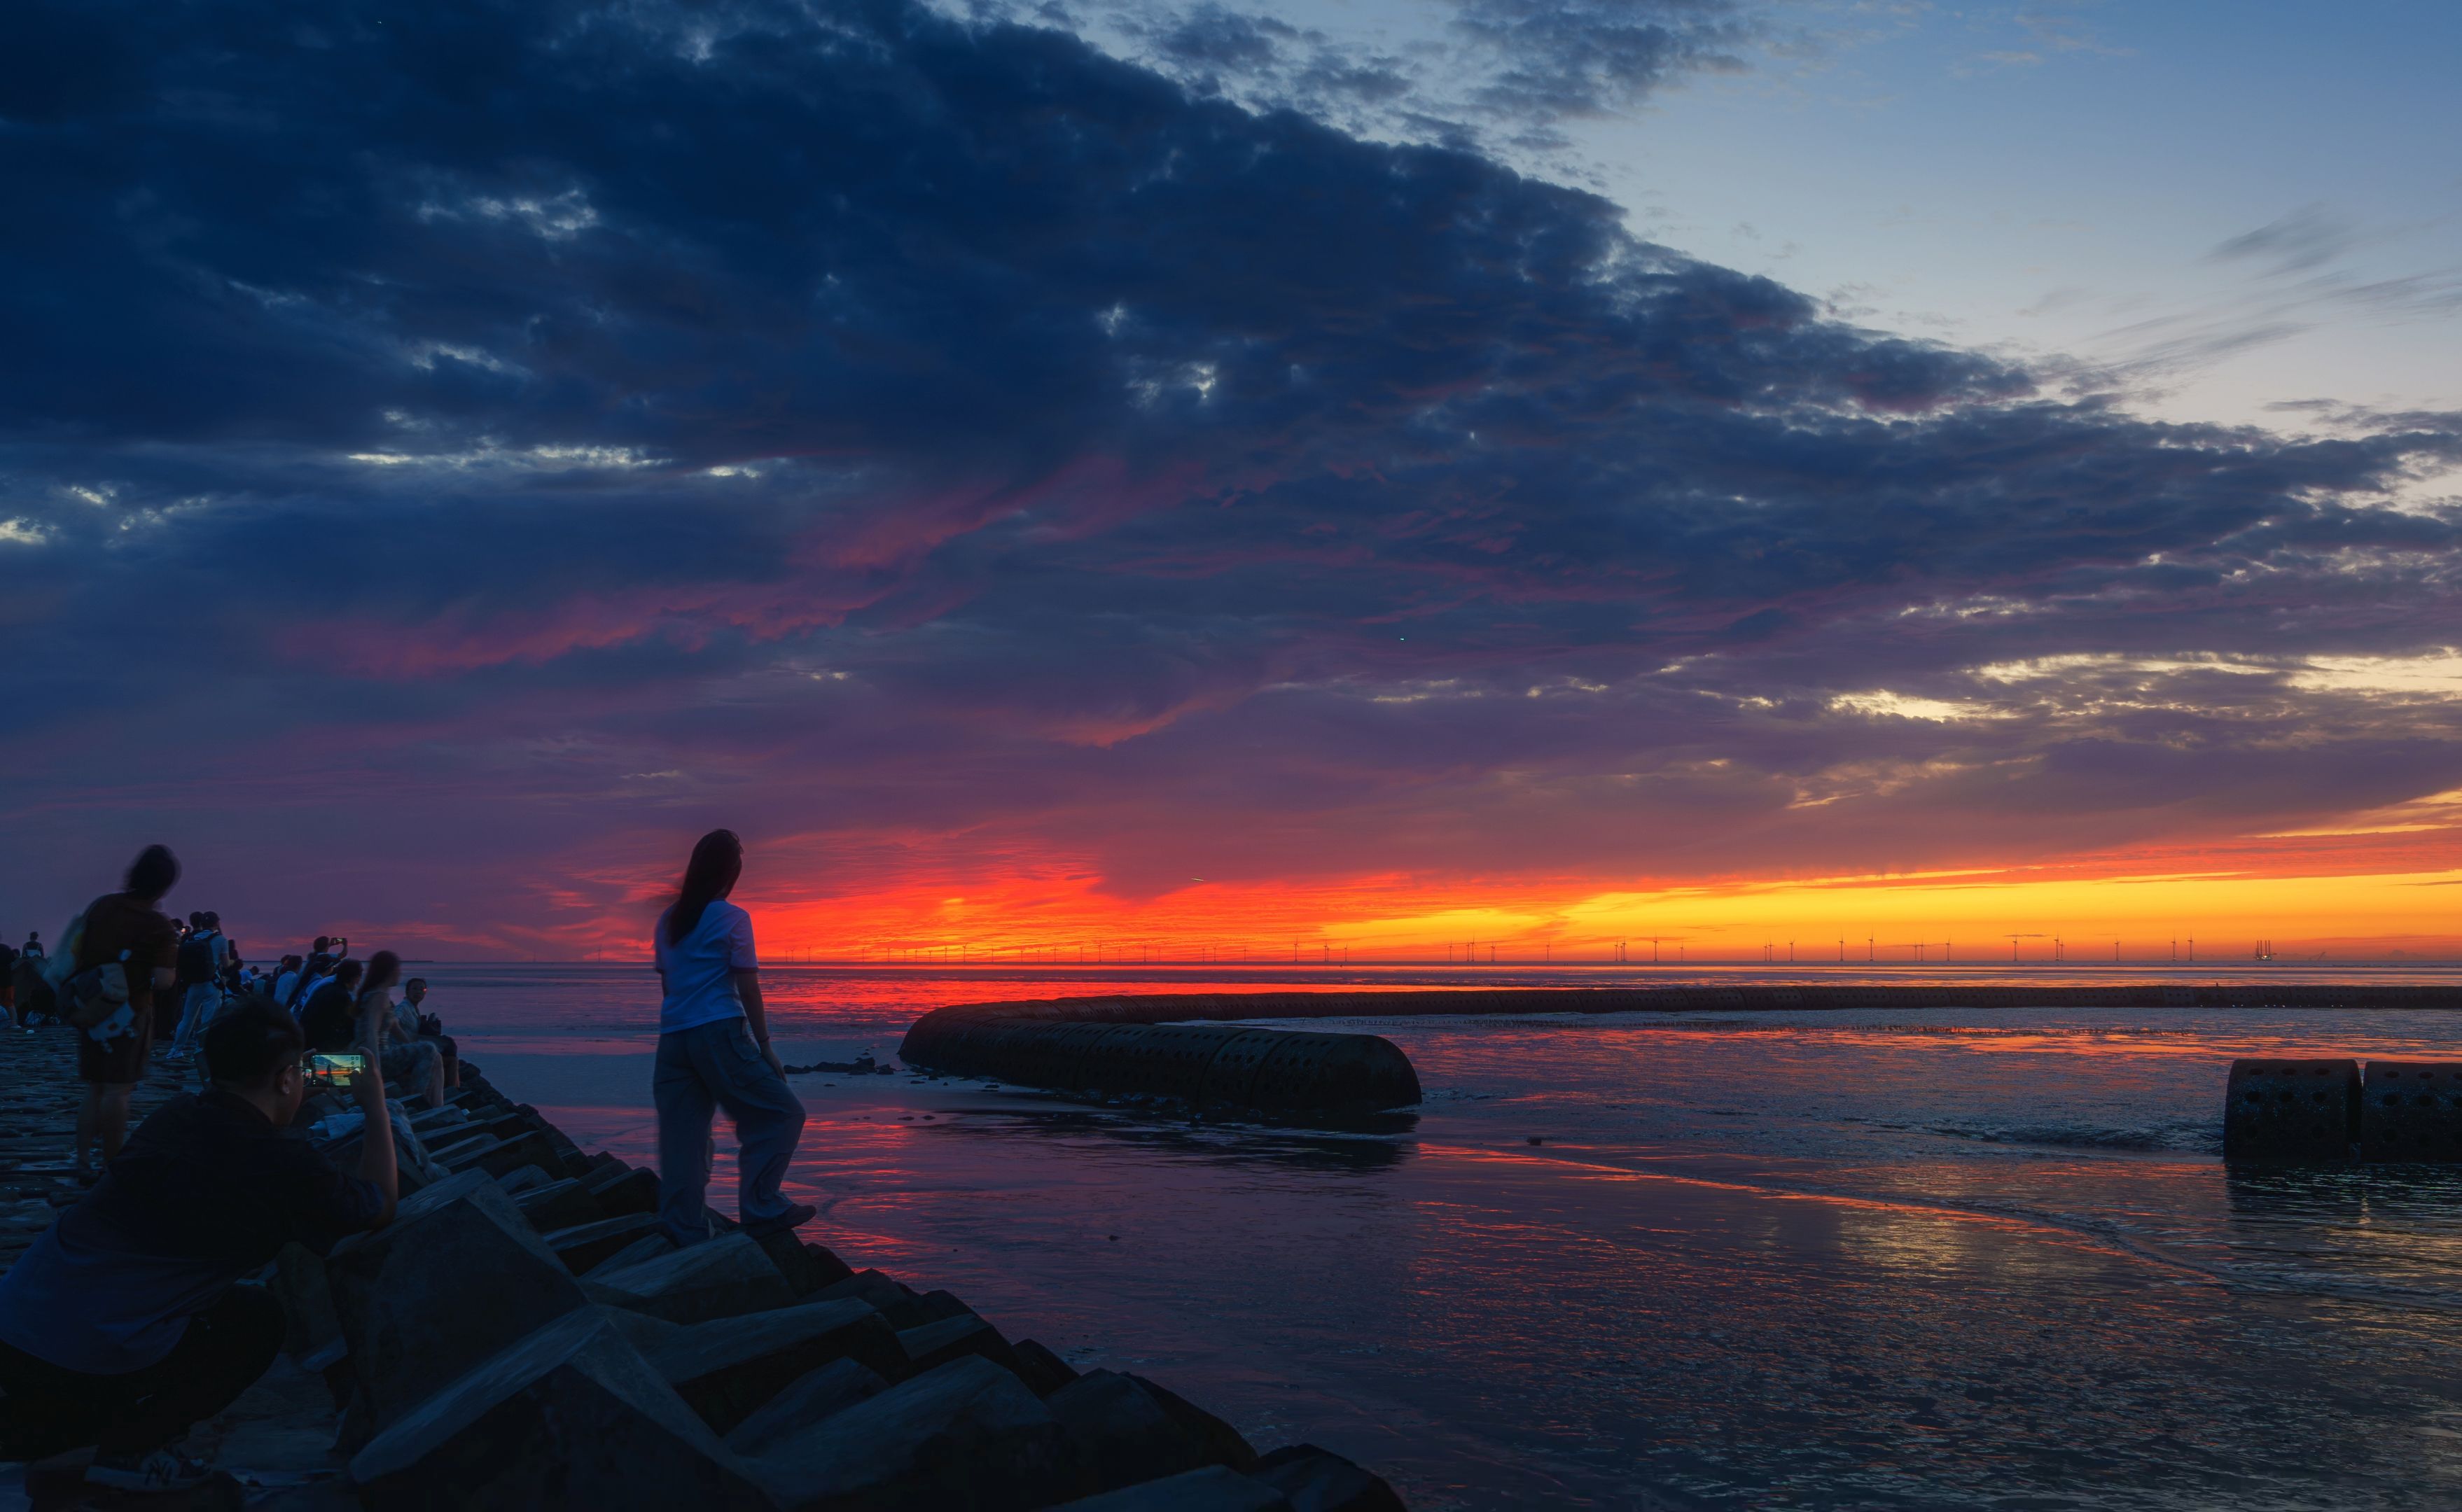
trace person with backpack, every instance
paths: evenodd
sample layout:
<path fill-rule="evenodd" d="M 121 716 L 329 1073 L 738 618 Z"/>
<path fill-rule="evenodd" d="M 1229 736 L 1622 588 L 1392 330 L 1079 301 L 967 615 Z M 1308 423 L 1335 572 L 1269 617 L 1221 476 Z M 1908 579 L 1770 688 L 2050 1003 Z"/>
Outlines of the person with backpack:
<path fill-rule="evenodd" d="M 218 915 L 207 911 L 191 914 L 191 931 L 179 948 L 174 986 L 182 994 L 182 1013 L 169 1054 L 172 1060 L 186 1060 L 193 1055 L 199 1034 L 224 1002 L 223 969 L 228 954 L 228 943 L 220 930 Z"/>
<path fill-rule="evenodd" d="M 709 1175 L 713 1112 L 723 1106 L 736 1124 L 739 1138 L 739 1214 L 745 1232 L 756 1234 L 793 1229 L 816 1215 L 813 1206 L 790 1203 L 780 1190 L 806 1122 L 806 1111 L 787 1085 L 769 1035 L 749 915 L 727 900 L 744 868 L 741 841 L 729 830 L 702 836 L 691 855 L 675 902 L 659 918 L 654 933 L 655 963 L 663 990 L 653 1088 L 659 1133 L 660 1217 L 679 1246 L 709 1238 L 705 1192 Z"/>
<path fill-rule="evenodd" d="M 91 1184 L 97 1174 L 91 1154 L 98 1142 L 104 1166 L 117 1157 L 126 1137 L 131 1094 L 145 1068 L 153 1032 L 156 993 L 167 992 L 175 978 L 177 933 L 158 905 L 180 877 L 180 864 L 167 846 L 148 845 L 126 871 L 122 890 L 95 899 L 80 917 L 70 977 L 59 1008 L 78 1029 L 78 1073 L 86 1088 L 77 1118 L 74 1169 L 78 1182 Z"/>

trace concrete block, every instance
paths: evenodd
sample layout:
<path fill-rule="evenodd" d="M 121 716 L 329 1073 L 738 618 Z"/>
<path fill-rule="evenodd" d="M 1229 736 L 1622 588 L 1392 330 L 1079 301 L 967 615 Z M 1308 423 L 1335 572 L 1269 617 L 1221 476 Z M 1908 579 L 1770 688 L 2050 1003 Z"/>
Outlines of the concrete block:
<path fill-rule="evenodd" d="M 515 1205 L 543 1232 L 568 1228 L 612 1217 L 577 1180 L 567 1179 L 547 1182 L 514 1194 Z M 519 1171 L 535 1173 L 538 1168 L 525 1165 Z"/>
<path fill-rule="evenodd" d="M 535 1166 L 522 1166 L 499 1179 L 499 1186 L 509 1196 L 518 1196 L 527 1191 L 542 1187 L 551 1182 L 547 1172 Z"/>
<path fill-rule="evenodd" d="M 1039 1397 L 1048 1398 L 1052 1394 L 1079 1378 L 1079 1373 L 1047 1348 L 1032 1339 L 1013 1342 L 1012 1349 L 1019 1362 L 1015 1370 Z"/>
<path fill-rule="evenodd" d="M 888 1389 L 888 1380 L 857 1360 L 845 1358 L 819 1367 L 783 1388 L 725 1436 L 729 1448 L 745 1456 L 758 1456 L 783 1438 Z"/>
<path fill-rule="evenodd" d="M 631 1213 L 655 1213 L 659 1205 L 659 1188 L 656 1172 L 646 1169 L 621 1168 L 584 1182 L 585 1188 L 609 1217 Z"/>
<path fill-rule="evenodd" d="M 611 1272 L 676 1252 L 678 1247 L 662 1227 L 657 1231 L 645 1234 L 602 1264 Z"/>
<path fill-rule="evenodd" d="M 714 1431 L 725 1435 L 791 1383 L 835 1360 L 853 1359 L 879 1376 L 894 1378 L 907 1368 L 898 1339 L 875 1311 L 858 1301 L 806 1304 L 689 1326 L 645 1352 L 654 1367 Z"/>
<path fill-rule="evenodd" d="M 1145 1391 L 1183 1429 L 1204 1444 L 1211 1460 L 1245 1474 L 1254 1468 L 1258 1458 L 1252 1446 L 1228 1422 L 1200 1408 L 1146 1376 L 1131 1374 L 1127 1377 Z"/>
<path fill-rule="evenodd" d="M 1020 1362 L 1006 1340 L 986 1321 L 969 1312 L 896 1331 L 896 1337 L 903 1352 L 906 1374 L 921 1374 L 968 1355 L 980 1355 L 1021 1376 Z"/>
<path fill-rule="evenodd" d="M 664 1238 L 663 1226 L 654 1215 L 631 1215 L 591 1222 L 547 1233 L 543 1236 L 550 1248 L 576 1274 L 582 1274 L 637 1245 L 641 1239 L 655 1235 Z"/>
<path fill-rule="evenodd" d="M 285 1245 L 275 1257 L 275 1268 L 269 1290 L 282 1304 L 286 1321 L 284 1352 L 308 1372 L 320 1373 L 345 1357 L 347 1351 L 323 1259 L 295 1242 Z"/>
<path fill-rule="evenodd" d="M 347 1238 L 335 1246 L 326 1265 L 337 1314 L 375 1428 L 381 1429 L 443 1386 L 543 1324 L 583 1305 L 580 1285 L 489 1177 L 474 1170 L 445 1179 L 402 1203 L 392 1225 Z"/>
<path fill-rule="evenodd" d="M 1179 1474 L 1220 1462 L 1201 1438 L 1182 1427 L 1153 1395 L 1130 1375 L 1097 1369 L 1051 1395 L 1045 1403 L 1084 1463 L 1092 1469 L 1100 1488 L 1110 1490 Z"/>
<path fill-rule="evenodd" d="M 1261 1457 L 1254 1477 L 1281 1491 L 1295 1512 L 1405 1512 L 1405 1503 L 1387 1482 L 1344 1458 L 1310 1444 L 1288 1446 Z"/>
<path fill-rule="evenodd" d="M 923 1309 L 919 1295 L 876 1269 L 866 1269 L 812 1294 L 811 1300 L 835 1300 L 851 1297 L 865 1301 L 889 1320 L 893 1328 L 903 1330 L 933 1321 Z"/>
<path fill-rule="evenodd" d="M 597 1298 L 682 1324 L 788 1307 L 797 1300 L 779 1272 L 753 1241 L 740 1234 L 695 1245 L 673 1254 L 594 1273 L 589 1280 Z"/>
<path fill-rule="evenodd" d="M 802 1298 L 847 1278 L 853 1272 L 833 1254 L 818 1245 L 807 1244 L 792 1230 L 777 1229 L 756 1236 L 756 1241 L 788 1281 L 791 1289 Z"/>
<path fill-rule="evenodd" d="M 1218 1466 L 1211 1466 L 1068 1502 L 1054 1512 L 1294 1512 L 1292 1505 L 1274 1485 Z"/>
<path fill-rule="evenodd" d="M 370 1509 L 484 1509 L 703 1507 L 755 1512 L 770 1505 L 737 1459 L 682 1402 L 599 1310 L 591 1308 L 551 1323 L 474 1369 L 401 1417 L 353 1457 L 349 1475 Z"/>
<path fill-rule="evenodd" d="M 755 1478 L 792 1512 L 1026 1512 L 1091 1490 L 1051 1414 L 1013 1374 L 979 1357 L 969 1357 L 902 1383 L 783 1437 L 747 1462 Z"/>
<path fill-rule="evenodd" d="M 490 1177 L 503 1177 L 520 1166 L 532 1165 L 551 1175 L 561 1176 L 562 1166 L 544 1132 L 531 1128 L 509 1138 L 493 1140 L 475 1150 L 466 1145 L 457 1147 L 450 1157 L 439 1157 L 437 1161 L 448 1171 L 484 1170 Z"/>

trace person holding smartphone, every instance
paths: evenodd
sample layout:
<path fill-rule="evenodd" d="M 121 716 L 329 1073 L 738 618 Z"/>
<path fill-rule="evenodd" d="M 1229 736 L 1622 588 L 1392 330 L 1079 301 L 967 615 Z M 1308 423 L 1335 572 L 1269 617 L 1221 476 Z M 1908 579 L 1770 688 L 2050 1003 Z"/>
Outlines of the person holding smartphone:
<path fill-rule="evenodd" d="M 653 1091 L 659 1124 L 660 1215 L 680 1246 L 709 1238 L 705 1192 L 710 1174 L 710 1136 L 715 1109 L 723 1106 L 737 1125 L 740 1147 L 739 1215 L 745 1231 L 757 1234 L 797 1227 L 816 1215 L 811 1205 L 789 1203 L 780 1188 L 806 1122 L 806 1111 L 785 1083 L 782 1065 L 770 1043 L 750 917 L 727 899 L 743 872 L 743 844 L 733 832 L 721 829 L 702 837 L 691 855 L 675 901 L 659 919 L 654 934 L 654 960 L 663 989 Z"/>
<path fill-rule="evenodd" d="M 270 1366 L 286 1332 L 282 1306 L 263 1288 L 235 1286 L 294 1240 L 321 1253 L 342 1237 L 389 1223 L 399 1196 L 394 1140 L 366 1138 L 354 1173 L 334 1169 L 310 1143 L 285 1136 L 307 1093 L 301 1030 L 285 1011 L 254 1000 L 222 1014 L 203 1033 L 207 1088 L 172 1098 L 141 1123 L 92 1190 L 69 1207 L 0 1280 L 0 1385 L 9 1408 L 0 1424 L 0 1458 L 32 1460 L 92 1443 L 91 1484 L 160 1493 L 196 1487 L 207 1470 L 179 1449 L 190 1427 L 227 1408 Z M 373 1064 L 349 1088 L 372 1131 L 387 1128 L 384 1079 Z"/>

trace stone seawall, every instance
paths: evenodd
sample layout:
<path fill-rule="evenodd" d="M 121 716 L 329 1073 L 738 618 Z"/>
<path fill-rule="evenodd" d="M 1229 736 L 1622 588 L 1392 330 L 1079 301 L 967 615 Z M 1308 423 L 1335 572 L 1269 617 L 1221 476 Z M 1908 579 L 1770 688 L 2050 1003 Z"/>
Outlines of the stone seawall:
<path fill-rule="evenodd" d="M 1291 991 L 1242 993 L 1164 993 L 957 1004 L 923 1014 L 908 1034 L 935 1038 L 963 1024 L 1162 1024 L 1191 1021 L 1438 1015 L 1676 1012 L 1715 1010 L 1807 1011 L 1884 1008 L 2462 1008 L 2462 984 L 2388 984 L 2336 982 L 2257 981 L 2245 982 L 2038 985 L 1998 983 L 1838 984 Z"/>
<path fill-rule="evenodd" d="M 512 1102 L 469 1065 L 451 1106 L 416 1115 L 402 1149 L 403 1197 L 396 1222 L 318 1257 L 294 1245 L 259 1280 L 284 1303 L 285 1354 L 266 1379 L 192 1437 L 192 1447 L 276 1490 L 222 1481 L 190 1504 L 293 1508 L 738 1508 L 821 1512 L 1400 1512 L 1387 1483 L 1340 1457 L 1303 1443 L 1261 1453 L 1227 1423 L 1146 1377 L 1098 1369 L 1081 1374 L 1032 1339 L 1012 1340 L 945 1290 L 918 1290 L 788 1232 L 753 1237 L 713 1212 L 717 1238 L 678 1250 L 656 1219 L 657 1177 L 604 1153 L 585 1154 L 533 1109 Z M 77 1192 L 61 1179 L 78 1089 L 68 1030 L 15 1036 L 0 1077 L 0 1178 L 18 1198 L 0 1238 L 11 1260 Z M 34 1505 L 78 1506 L 84 1451 L 26 1468 Z M 159 1062 L 139 1093 L 139 1118 L 181 1088 Z M 323 1146 L 332 1160 L 353 1161 L 360 1133 L 342 1129 Z M 302 1112 L 303 1124 L 342 1110 L 330 1102 Z"/>

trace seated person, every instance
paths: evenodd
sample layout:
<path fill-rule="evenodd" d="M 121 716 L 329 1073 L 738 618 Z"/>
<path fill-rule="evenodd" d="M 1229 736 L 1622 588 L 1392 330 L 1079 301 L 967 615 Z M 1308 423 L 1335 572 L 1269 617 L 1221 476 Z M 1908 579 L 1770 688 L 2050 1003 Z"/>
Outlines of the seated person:
<path fill-rule="evenodd" d="M 426 979 L 414 977 L 403 983 L 403 998 L 397 1011 L 405 1036 L 424 1039 L 437 1045 L 442 1054 L 446 1087 L 460 1087 L 457 1041 L 442 1032 L 441 1020 L 437 1020 L 438 1027 L 432 1033 L 421 1027 L 427 1016 L 423 1007 L 427 992 Z"/>
<path fill-rule="evenodd" d="M 400 961 L 395 951 L 379 950 L 369 959 L 356 1000 L 356 1039 L 352 1048 L 380 1063 L 387 1083 L 404 1089 L 405 1097 L 425 1094 L 430 1107 L 442 1106 L 446 1099 L 440 1047 L 414 1034 L 403 1036 L 390 992 L 400 975 Z"/>
<path fill-rule="evenodd" d="M 366 1139 L 355 1176 L 330 1167 L 308 1142 L 284 1136 L 305 1095 L 299 1029 L 280 1009 L 251 1001 L 220 1017 L 204 1034 L 207 1090 L 175 1097 L 144 1120 L 93 1189 L 64 1212 L 0 1281 L 0 1389 L 7 1396 L 0 1458 L 33 1459 L 94 1443 L 89 1483 L 134 1490 L 169 1492 L 199 1484 L 205 1470 L 177 1449 L 192 1425 L 224 1410 L 264 1373 L 280 1347 L 286 1328 L 282 1306 L 261 1288 L 234 1286 L 292 1240 L 322 1252 L 341 1237 L 389 1223 L 398 1198 L 394 1141 Z M 373 1074 L 354 1085 L 355 1099 L 374 1125 L 386 1118 L 382 1079 Z"/>
<path fill-rule="evenodd" d="M 354 1051 L 357 1026 L 356 1001 L 364 967 L 359 961 L 344 961 L 328 980 L 304 1001 L 297 1015 L 308 1052 L 334 1053 Z"/>

